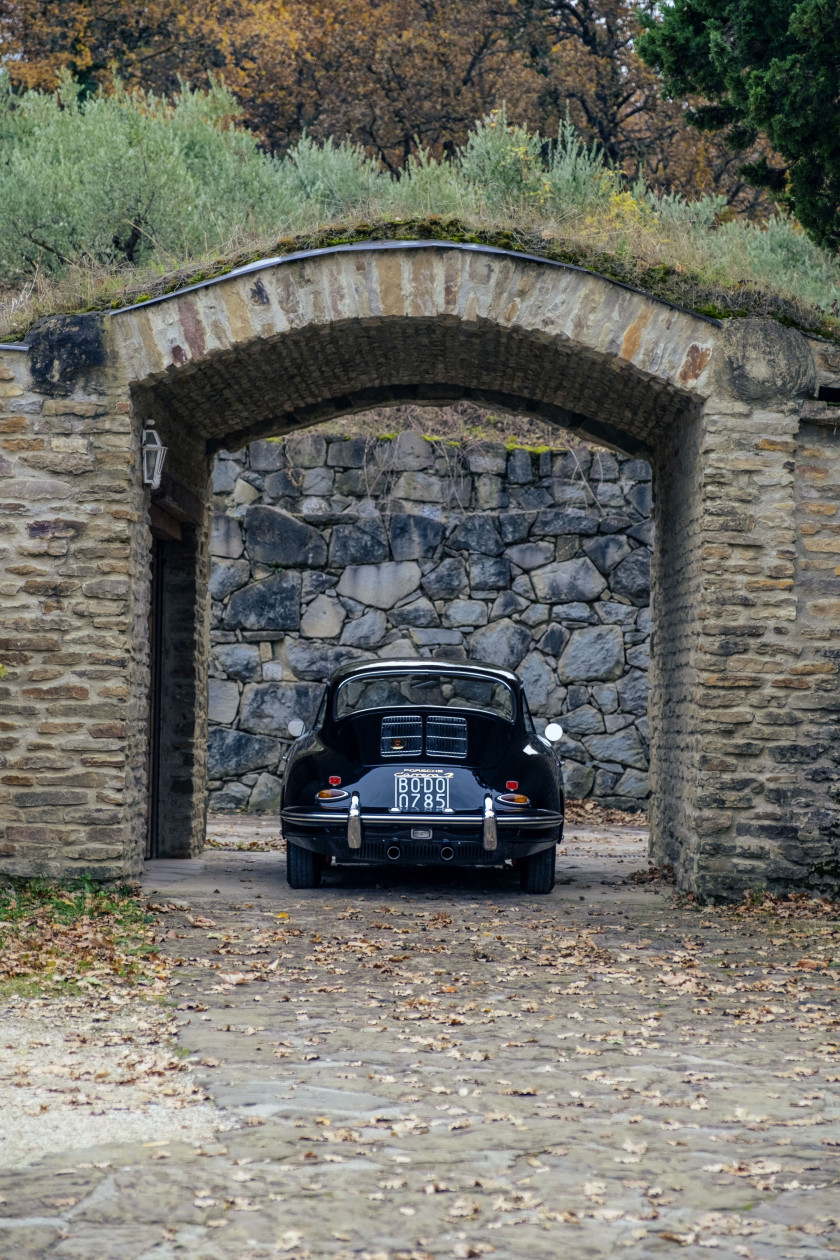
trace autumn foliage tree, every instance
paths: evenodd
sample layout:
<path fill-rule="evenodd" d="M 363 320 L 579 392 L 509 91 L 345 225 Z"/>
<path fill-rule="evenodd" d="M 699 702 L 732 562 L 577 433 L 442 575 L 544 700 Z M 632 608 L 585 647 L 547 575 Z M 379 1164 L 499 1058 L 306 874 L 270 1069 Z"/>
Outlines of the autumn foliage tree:
<path fill-rule="evenodd" d="M 359 142 L 389 170 L 396 171 L 419 146 L 440 157 L 463 144 L 473 121 L 506 102 L 510 118 L 550 136 L 567 117 L 632 179 L 642 173 L 658 187 L 694 195 L 717 190 L 742 207 L 752 204 L 736 171 L 742 156 L 686 125 L 683 107 L 662 99 L 659 79 L 634 51 L 640 16 L 654 9 L 654 0 L 472 0 L 468 6 L 451 0 L 194 0 L 187 7 L 177 0 L 64 0 L 0 0 L 0 55 L 16 88 L 53 88 L 65 69 L 89 91 L 112 88 L 118 78 L 127 86 L 172 95 L 182 79 L 204 88 L 215 75 L 232 89 L 244 110 L 243 120 L 272 152 L 285 153 L 306 131 L 316 139 L 334 136 Z"/>

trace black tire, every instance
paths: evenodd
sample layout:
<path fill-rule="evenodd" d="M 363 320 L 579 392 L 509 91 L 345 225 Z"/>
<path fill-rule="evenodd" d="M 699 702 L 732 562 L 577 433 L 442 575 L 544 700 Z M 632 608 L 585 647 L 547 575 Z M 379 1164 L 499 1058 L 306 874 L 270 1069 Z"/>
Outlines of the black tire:
<path fill-rule="evenodd" d="M 519 861 L 521 890 L 529 894 L 549 894 L 555 886 L 556 844 L 551 847 Z"/>
<path fill-rule="evenodd" d="M 294 889 L 316 888 L 320 886 L 323 866 L 320 855 L 291 842 L 287 842 L 287 883 Z"/>

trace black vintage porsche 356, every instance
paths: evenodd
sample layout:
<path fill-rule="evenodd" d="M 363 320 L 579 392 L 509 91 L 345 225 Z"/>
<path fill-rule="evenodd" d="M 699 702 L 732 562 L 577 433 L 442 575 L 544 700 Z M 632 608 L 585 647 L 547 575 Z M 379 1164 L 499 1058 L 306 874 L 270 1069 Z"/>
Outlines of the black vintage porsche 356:
<path fill-rule="evenodd" d="M 287 846 L 287 877 L 292 888 L 316 888 L 330 862 L 467 866 L 517 864 L 524 892 L 549 893 L 554 886 L 556 849 L 563 835 L 564 801 L 560 764 L 551 743 L 562 737 L 562 729 L 553 723 L 539 736 L 529 711 L 522 684 L 514 673 L 487 664 L 418 660 L 375 660 L 339 668 L 328 683 L 312 730 L 303 734 L 300 719 L 288 724 L 296 738 L 287 762 L 280 813 Z"/>

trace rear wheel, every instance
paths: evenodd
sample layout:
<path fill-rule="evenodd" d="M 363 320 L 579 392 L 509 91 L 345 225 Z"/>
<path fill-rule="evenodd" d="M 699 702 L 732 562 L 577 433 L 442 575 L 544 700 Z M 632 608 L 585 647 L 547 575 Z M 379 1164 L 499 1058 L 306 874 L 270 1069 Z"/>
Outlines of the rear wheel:
<path fill-rule="evenodd" d="M 287 842 L 287 881 L 290 886 L 295 889 L 316 888 L 320 886 L 323 863 L 320 855 L 291 842 Z"/>
<path fill-rule="evenodd" d="M 521 889 L 525 892 L 531 894 L 549 894 L 553 889 L 555 884 L 556 845 L 519 861 Z"/>

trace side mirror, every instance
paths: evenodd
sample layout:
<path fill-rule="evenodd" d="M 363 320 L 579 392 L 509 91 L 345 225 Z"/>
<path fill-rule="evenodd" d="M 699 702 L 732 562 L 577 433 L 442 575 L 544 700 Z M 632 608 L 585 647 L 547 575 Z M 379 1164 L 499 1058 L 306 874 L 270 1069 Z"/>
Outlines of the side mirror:
<path fill-rule="evenodd" d="M 299 738 L 305 731 L 305 724 L 300 718 L 295 718 L 290 720 L 287 728 L 290 735 L 295 739 Z"/>
<path fill-rule="evenodd" d="M 546 739 L 553 743 L 560 741 L 563 736 L 563 728 L 559 723 L 553 722 L 547 725 L 544 733 Z"/>

